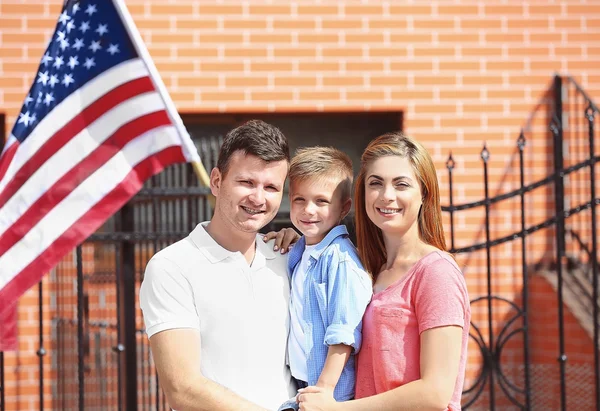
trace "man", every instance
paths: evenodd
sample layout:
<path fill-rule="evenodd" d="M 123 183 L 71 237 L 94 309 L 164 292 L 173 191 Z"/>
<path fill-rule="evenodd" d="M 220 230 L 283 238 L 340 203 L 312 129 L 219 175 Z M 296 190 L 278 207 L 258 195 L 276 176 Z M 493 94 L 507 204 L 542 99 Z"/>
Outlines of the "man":
<path fill-rule="evenodd" d="M 274 409 L 296 393 L 286 362 L 286 347 L 289 323 L 288 311 L 290 290 L 285 257 L 276 252 L 257 235 L 258 231 L 272 220 L 279 209 L 290 159 L 287 139 L 277 128 L 261 121 L 253 120 L 229 132 L 222 145 L 217 165 L 211 172 L 210 184 L 216 203 L 213 218 L 208 222 L 201 223 L 184 239 L 157 253 L 148 264 L 140 291 L 140 304 L 160 382 L 170 406 L 178 411 L 197 410 L 217 411 Z"/>

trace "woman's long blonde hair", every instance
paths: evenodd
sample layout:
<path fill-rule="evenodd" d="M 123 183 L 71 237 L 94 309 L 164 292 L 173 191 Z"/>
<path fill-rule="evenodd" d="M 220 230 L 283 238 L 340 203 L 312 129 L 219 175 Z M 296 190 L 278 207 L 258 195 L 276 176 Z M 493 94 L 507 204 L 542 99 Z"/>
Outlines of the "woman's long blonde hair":
<path fill-rule="evenodd" d="M 418 217 L 419 238 L 426 243 L 446 252 L 446 245 L 443 230 L 439 190 L 436 171 L 431 157 L 421 144 L 400 132 L 389 132 L 371 141 L 365 150 L 361 158 L 361 169 L 356 180 L 355 201 L 355 219 L 357 246 L 360 257 L 368 272 L 375 278 L 387 260 L 387 255 L 382 232 L 368 217 L 365 206 L 365 179 L 368 166 L 374 161 L 385 156 L 397 156 L 409 159 L 420 185 L 422 197 L 422 205 Z"/>

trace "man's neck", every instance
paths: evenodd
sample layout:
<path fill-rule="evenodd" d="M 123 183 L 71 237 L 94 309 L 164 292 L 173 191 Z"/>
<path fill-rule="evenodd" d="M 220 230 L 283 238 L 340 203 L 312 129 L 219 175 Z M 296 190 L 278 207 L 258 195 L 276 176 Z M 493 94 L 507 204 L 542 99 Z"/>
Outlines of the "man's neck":
<path fill-rule="evenodd" d="M 245 258 L 249 265 L 251 264 L 255 255 L 255 251 L 256 233 L 246 233 L 233 228 L 227 224 L 220 218 L 215 214 L 209 223 L 205 228 L 206 232 L 212 237 L 214 241 L 227 250 L 233 252 L 240 252 Z"/>

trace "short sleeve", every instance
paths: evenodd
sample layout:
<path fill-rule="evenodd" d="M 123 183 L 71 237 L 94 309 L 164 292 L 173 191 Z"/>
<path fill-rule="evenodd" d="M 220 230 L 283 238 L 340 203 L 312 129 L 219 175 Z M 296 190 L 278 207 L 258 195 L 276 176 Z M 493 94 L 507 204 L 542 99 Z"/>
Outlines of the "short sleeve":
<path fill-rule="evenodd" d="M 413 290 L 414 305 L 420 334 L 428 329 L 446 326 L 459 326 L 464 328 L 468 317 L 467 313 L 470 309 L 466 285 L 462 272 L 451 262 L 441 257 L 424 267 L 419 275 Z"/>
<path fill-rule="evenodd" d="M 199 329 L 199 320 L 196 310 L 191 285 L 177 265 L 168 259 L 154 257 L 149 262 L 146 268 L 144 278 L 141 285 L 139 299 L 148 338 L 157 333 L 171 329 L 188 328 Z"/>

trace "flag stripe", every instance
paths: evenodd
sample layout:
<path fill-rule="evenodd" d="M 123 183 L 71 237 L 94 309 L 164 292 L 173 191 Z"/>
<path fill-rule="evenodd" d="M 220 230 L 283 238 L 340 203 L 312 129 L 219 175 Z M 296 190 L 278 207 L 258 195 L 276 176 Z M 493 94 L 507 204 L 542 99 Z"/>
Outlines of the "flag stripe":
<path fill-rule="evenodd" d="M 58 204 L 83 181 L 87 178 L 132 140 L 158 127 L 169 125 L 170 121 L 167 112 L 163 110 L 140 117 L 122 126 L 110 137 L 94 151 L 84 158 L 34 202 L 20 218 L 0 236 L 0 256 L 13 246 L 52 209 Z"/>
<path fill-rule="evenodd" d="M 107 215 L 112 215 L 126 203 L 142 186 L 146 179 L 159 172 L 167 166 L 175 163 L 186 162 L 180 146 L 170 146 L 146 158 L 132 169 L 116 187 L 93 206 L 46 248 L 17 275 L 12 275 L 10 281 L 0 288 L 0 315 L 12 300 L 14 295 L 21 295 L 38 282 L 46 272 L 50 269 L 68 252 L 73 248 L 73 244 L 79 244 L 103 224 Z"/>
<path fill-rule="evenodd" d="M 136 96 L 116 106 L 72 139 L 39 168 L 35 170 L 32 176 L 17 191 L 7 202 L 5 209 L 0 210 L 0 235 L 22 215 L 37 199 L 41 195 L 65 174 L 75 167 L 80 160 L 94 151 L 108 138 L 122 126 L 140 116 L 146 115 L 164 109 L 161 97 L 155 92 Z"/>
<path fill-rule="evenodd" d="M 48 137 L 56 133 L 66 125 L 75 115 L 91 105 L 94 101 L 103 96 L 109 91 L 133 80 L 148 76 L 148 71 L 141 59 L 134 59 L 122 63 L 102 73 L 74 92 L 52 109 L 51 113 L 43 118 L 28 137 L 22 141 L 14 159 L 9 167 L 5 177 L 0 180 L 0 193 L 6 184 L 29 158 L 35 155 L 46 141 Z"/>
<path fill-rule="evenodd" d="M 62 147 L 71 139 L 98 118 L 116 105 L 144 92 L 154 91 L 154 87 L 149 77 L 144 77 L 124 84 L 110 91 L 76 116 L 70 121 L 60 130 L 44 143 L 40 149 L 30 158 L 25 163 L 0 193 L 0 208 L 4 206 L 6 202 L 24 183 L 33 173 L 57 151 Z"/>
<path fill-rule="evenodd" d="M 19 142 L 15 139 L 10 146 L 6 147 L 0 158 L 0 180 L 1 182 L 9 167 L 19 147 Z"/>
<path fill-rule="evenodd" d="M 179 145 L 179 136 L 176 128 L 171 125 L 147 133 L 132 141 L 125 146 L 118 155 L 114 156 L 70 193 L 62 202 L 55 207 L 15 245 L 0 257 L 0 289 L 49 246 L 90 208 L 104 197 L 128 175 L 131 169 L 146 158 L 171 146 Z"/>

